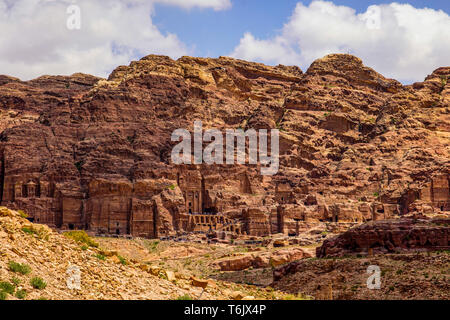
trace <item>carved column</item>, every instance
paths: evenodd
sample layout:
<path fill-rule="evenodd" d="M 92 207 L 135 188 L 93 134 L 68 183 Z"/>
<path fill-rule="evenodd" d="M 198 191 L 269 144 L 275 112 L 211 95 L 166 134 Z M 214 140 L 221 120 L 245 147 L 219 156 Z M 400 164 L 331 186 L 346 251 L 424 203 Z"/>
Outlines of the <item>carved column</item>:
<path fill-rule="evenodd" d="M 35 198 L 36 196 L 36 184 L 32 181 L 30 181 L 27 185 L 27 189 L 28 197 L 31 198 Z"/>
<path fill-rule="evenodd" d="M 13 199 L 21 198 L 23 197 L 22 190 L 22 182 L 16 182 L 14 186 L 14 195 Z"/>

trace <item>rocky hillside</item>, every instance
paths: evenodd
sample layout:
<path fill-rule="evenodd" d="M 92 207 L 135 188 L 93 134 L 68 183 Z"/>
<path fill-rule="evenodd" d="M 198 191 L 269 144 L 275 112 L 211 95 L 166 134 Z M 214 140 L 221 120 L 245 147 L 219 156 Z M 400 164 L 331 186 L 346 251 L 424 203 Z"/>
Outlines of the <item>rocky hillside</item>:
<path fill-rule="evenodd" d="M 148 56 L 127 66 L 118 67 L 106 80 L 78 73 L 69 77 L 44 77 L 25 82 L 6 76 L 0 76 L 0 119 L 1 201 L 4 206 L 24 210 L 38 222 L 65 229 L 86 229 L 101 233 L 128 234 L 152 238 L 173 234 L 177 231 L 194 231 L 199 226 L 187 213 L 220 212 L 234 221 L 232 231 L 264 236 L 273 233 L 296 233 L 311 222 L 361 222 L 399 216 L 411 212 L 436 213 L 450 211 L 449 181 L 450 173 L 450 67 L 438 68 L 422 82 L 407 86 L 386 78 L 364 65 L 360 59 L 350 55 L 335 54 L 316 60 L 305 73 L 297 67 L 278 66 L 274 67 L 223 57 L 216 59 L 184 57 L 176 61 L 163 56 Z M 257 166 L 174 166 L 169 159 L 173 144 L 170 137 L 174 129 L 183 128 L 193 131 L 194 120 L 203 120 L 203 128 L 280 129 L 280 172 L 274 176 L 261 176 Z"/>
<path fill-rule="evenodd" d="M 42 225 L 33 224 L 23 217 L 23 214 L 0 207 L 0 300 L 7 299 L 95 300 L 149 300 L 204 299 L 283 299 L 283 294 L 272 290 L 258 289 L 254 287 L 192 278 L 185 274 L 180 274 L 152 265 L 122 257 L 116 251 L 100 249 L 93 239 L 83 242 L 77 242 Z M 80 288 L 69 289 L 67 281 L 74 273 L 67 270 L 74 266 L 80 269 Z"/>
<path fill-rule="evenodd" d="M 340 300 L 363 299 L 391 300 L 400 299 L 426 300 L 431 299 L 449 299 L 450 253 L 449 231 L 450 227 L 450 216 L 442 216 L 434 219 L 423 216 L 415 216 L 401 219 L 379 221 L 367 223 L 324 241 L 323 245 L 316 249 L 317 258 L 292 262 L 274 270 L 274 288 L 288 292 L 302 292 L 313 296 L 317 299 L 336 299 Z M 367 279 L 372 273 L 367 272 L 369 266 L 375 266 L 379 268 L 381 279 L 380 288 L 375 290 L 367 289 Z"/>
<path fill-rule="evenodd" d="M 448 300 L 450 291 L 449 252 L 435 252 L 424 253 L 417 252 L 398 254 L 385 254 L 370 256 L 364 256 L 344 257 L 328 259 L 310 259 L 297 262 L 276 270 L 274 275 L 275 281 L 272 286 L 278 290 L 294 293 L 301 292 L 313 296 L 318 300 Z M 372 273 L 367 273 L 369 266 L 378 266 L 380 270 L 380 289 L 368 289 L 367 280 Z"/>

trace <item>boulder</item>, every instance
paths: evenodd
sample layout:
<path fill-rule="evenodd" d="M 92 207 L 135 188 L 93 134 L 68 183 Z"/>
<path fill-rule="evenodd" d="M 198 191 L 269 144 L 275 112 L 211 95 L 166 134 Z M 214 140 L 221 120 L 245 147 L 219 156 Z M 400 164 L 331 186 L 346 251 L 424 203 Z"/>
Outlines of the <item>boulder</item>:
<path fill-rule="evenodd" d="M 199 279 L 195 277 L 191 277 L 191 282 L 192 286 L 199 287 L 204 289 L 209 285 L 209 281 L 207 280 L 205 280 Z"/>

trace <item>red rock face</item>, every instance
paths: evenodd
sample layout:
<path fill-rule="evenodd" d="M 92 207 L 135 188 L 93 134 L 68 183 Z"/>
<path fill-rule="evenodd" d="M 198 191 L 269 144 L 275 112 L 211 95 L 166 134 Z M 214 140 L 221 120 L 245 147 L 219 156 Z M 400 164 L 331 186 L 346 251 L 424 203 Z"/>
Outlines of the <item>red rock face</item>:
<path fill-rule="evenodd" d="M 373 253 L 389 253 L 408 250 L 450 250 L 450 219 L 408 219 L 391 220 L 372 222 L 350 230 L 333 239 L 325 240 L 324 244 L 316 250 L 316 254 L 318 258 L 344 256 L 350 254 L 360 253 L 367 254 L 370 250 Z"/>
<path fill-rule="evenodd" d="M 184 57 L 176 61 L 160 56 L 148 56 L 127 66 L 118 67 L 107 80 L 81 74 L 65 77 L 43 77 L 27 82 L 5 76 L 0 77 L 0 117 L 1 200 L 3 205 L 24 210 L 37 222 L 65 229 L 87 229 L 100 233 L 133 235 L 153 238 L 173 235 L 178 231 L 206 231 L 210 229 L 238 234 L 265 235 L 273 233 L 295 234 L 306 225 L 319 221 L 357 223 L 394 217 L 410 212 L 439 213 L 450 210 L 449 181 L 449 131 L 450 67 L 439 68 L 423 82 L 408 86 L 384 77 L 363 65 L 360 59 L 349 55 L 330 55 L 315 61 L 306 73 L 295 67 L 278 66 L 274 67 L 229 58 L 209 59 Z M 170 140 L 173 130 L 181 128 L 193 131 L 194 120 L 202 120 L 204 129 L 280 129 L 280 170 L 276 176 L 262 176 L 257 165 L 173 165 L 169 155 L 175 143 Z M 217 218 L 200 220 L 192 214 L 212 215 Z"/>

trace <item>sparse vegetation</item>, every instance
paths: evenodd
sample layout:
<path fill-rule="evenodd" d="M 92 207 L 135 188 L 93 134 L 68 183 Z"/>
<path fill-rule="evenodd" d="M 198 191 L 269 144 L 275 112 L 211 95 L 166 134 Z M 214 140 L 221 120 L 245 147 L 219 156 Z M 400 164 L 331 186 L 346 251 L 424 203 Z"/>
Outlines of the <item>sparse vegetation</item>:
<path fill-rule="evenodd" d="M 3 281 L 5 282 L 0 282 L 0 290 L 9 294 L 14 294 L 15 290 L 15 286 L 13 284 Z"/>
<path fill-rule="evenodd" d="M 35 228 L 29 227 L 23 227 L 22 230 L 24 232 L 31 235 L 36 233 L 37 232 L 33 229 Z"/>
<path fill-rule="evenodd" d="M 119 260 L 122 265 L 126 265 L 128 264 L 126 259 L 123 257 L 119 255 L 117 256 Z"/>
<path fill-rule="evenodd" d="M 21 280 L 19 278 L 15 277 L 14 276 L 11 280 L 11 281 L 15 286 L 19 286 L 21 282 Z"/>
<path fill-rule="evenodd" d="M 6 292 L 2 291 L 0 291 L 0 301 L 6 300 L 8 295 Z"/>
<path fill-rule="evenodd" d="M 100 260 L 105 261 L 106 260 L 106 256 L 102 254 L 95 254 L 97 255 L 93 255 Z"/>
<path fill-rule="evenodd" d="M 175 190 L 177 186 L 175 184 L 171 184 L 173 185 L 168 186 L 168 189 L 173 190 Z"/>
<path fill-rule="evenodd" d="M 42 290 L 46 288 L 47 284 L 42 278 L 38 277 L 35 277 L 31 279 L 30 284 L 31 284 L 33 288 L 37 289 Z"/>
<path fill-rule="evenodd" d="M 9 265 L 9 270 L 13 272 L 23 274 L 21 275 L 26 275 L 30 273 L 31 272 L 31 268 L 29 265 L 25 264 L 18 263 L 13 261 L 10 261 L 8 267 Z"/>
<path fill-rule="evenodd" d="M 441 79 L 442 91 L 447 84 L 448 82 L 448 77 L 446 76 L 441 76 L 440 79 Z"/>
<path fill-rule="evenodd" d="M 26 214 L 23 210 L 18 210 L 17 212 L 19 213 L 21 217 L 26 219 L 27 218 L 28 218 L 27 212 Z"/>
<path fill-rule="evenodd" d="M 26 290 L 22 289 L 20 290 L 18 290 L 15 295 L 16 297 L 17 298 L 22 300 L 26 298 L 27 294 Z"/>
<path fill-rule="evenodd" d="M 164 271 L 160 271 L 158 275 L 159 277 L 160 278 L 166 280 L 168 280 L 167 275 Z"/>
<path fill-rule="evenodd" d="M 25 233 L 29 235 L 35 235 L 44 240 L 48 240 L 49 236 L 49 234 L 47 230 L 43 227 L 42 226 L 38 228 L 37 228 L 32 225 L 24 227 L 23 226 L 22 231 Z"/>
<path fill-rule="evenodd" d="M 176 299 L 179 300 L 193 300 L 193 298 L 187 294 L 180 296 Z"/>
<path fill-rule="evenodd" d="M 95 247 L 96 249 L 99 245 L 99 244 L 89 237 L 85 231 L 72 231 L 64 233 L 64 237 L 65 236 L 79 243 L 82 243 L 90 247 Z"/>

